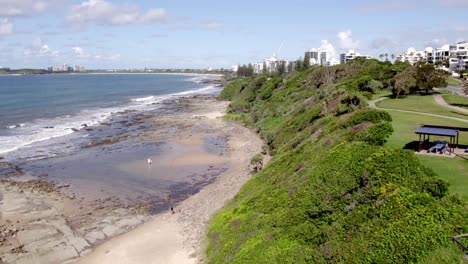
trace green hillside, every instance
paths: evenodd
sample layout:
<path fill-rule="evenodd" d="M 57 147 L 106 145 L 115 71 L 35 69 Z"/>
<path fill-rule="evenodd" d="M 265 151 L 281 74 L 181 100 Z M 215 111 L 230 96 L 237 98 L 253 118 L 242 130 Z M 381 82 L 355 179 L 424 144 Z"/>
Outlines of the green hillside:
<path fill-rule="evenodd" d="M 422 165 L 412 152 L 383 146 L 392 132 L 391 117 L 387 112 L 368 109 L 366 99 L 392 85 L 392 79 L 405 67 L 375 60 L 356 60 L 348 64 L 325 68 L 317 67 L 280 77 L 258 76 L 234 81 L 224 89 L 221 96 L 231 101 L 227 118 L 241 122 L 257 131 L 266 143 L 264 149 L 274 156 L 266 168 L 254 175 L 233 200 L 213 218 L 208 234 L 207 263 L 446 263 L 463 263 L 463 254 L 451 241 L 451 236 L 468 231 L 467 207 L 459 197 L 448 194 L 448 184 Z"/>

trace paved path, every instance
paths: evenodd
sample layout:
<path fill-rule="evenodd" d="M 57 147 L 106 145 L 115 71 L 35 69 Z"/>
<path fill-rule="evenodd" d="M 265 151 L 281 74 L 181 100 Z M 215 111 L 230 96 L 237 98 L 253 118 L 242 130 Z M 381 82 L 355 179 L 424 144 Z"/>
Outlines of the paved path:
<path fill-rule="evenodd" d="M 468 114 L 468 109 L 466 109 L 459 107 L 448 104 L 440 94 L 433 94 L 433 97 L 436 102 L 440 105 L 445 107 L 450 108 L 462 113 Z"/>
<path fill-rule="evenodd" d="M 388 99 L 388 97 L 383 97 L 376 100 L 370 101 L 369 102 L 369 106 L 372 108 L 389 111 L 394 111 L 398 112 L 411 113 L 424 115 L 437 117 L 454 120 L 466 123 L 468 123 L 468 119 L 464 119 L 460 118 L 446 116 L 421 112 L 405 110 L 396 109 L 382 108 L 376 106 L 376 103 L 382 101 L 386 99 Z"/>
<path fill-rule="evenodd" d="M 460 85 L 449 85 L 444 89 L 453 93 L 455 93 L 461 96 L 465 96 L 462 90 L 462 86 Z"/>

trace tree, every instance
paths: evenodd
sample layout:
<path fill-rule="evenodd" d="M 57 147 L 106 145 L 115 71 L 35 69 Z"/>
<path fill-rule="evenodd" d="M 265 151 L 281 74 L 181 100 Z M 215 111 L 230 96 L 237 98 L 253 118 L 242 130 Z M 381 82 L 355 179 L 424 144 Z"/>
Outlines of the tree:
<path fill-rule="evenodd" d="M 449 73 L 443 70 L 437 69 L 431 64 L 417 63 L 417 70 L 416 74 L 417 86 L 419 90 L 424 90 L 426 94 L 435 87 L 446 87 L 447 85 L 446 78 L 448 77 Z"/>
<path fill-rule="evenodd" d="M 464 81 L 463 86 L 463 91 L 466 97 L 467 94 L 468 96 L 468 81 Z"/>
<path fill-rule="evenodd" d="M 384 54 L 380 54 L 379 57 L 381 61 L 384 57 Z"/>
<path fill-rule="evenodd" d="M 301 58 L 299 58 L 295 63 L 295 67 L 296 71 L 302 71 L 303 67 L 303 62 Z"/>
<path fill-rule="evenodd" d="M 389 57 L 388 53 L 385 53 L 384 56 L 385 56 L 385 60 L 388 61 L 388 55 Z"/>
<path fill-rule="evenodd" d="M 310 66 L 310 53 L 308 52 L 306 52 L 304 58 L 303 63 L 303 67 L 304 69 L 308 69 Z"/>
<path fill-rule="evenodd" d="M 278 67 L 277 72 L 279 76 L 282 76 L 285 72 L 285 63 L 284 61 L 280 61 L 278 65 Z"/>
<path fill-rule="evenodd" d="M 267 65 L 266 62 L 263 62 L 262 69 L 262 73 L 263 75 L 267 75 L 268 73 Z"/>
<path fill-rule="evenodd" d="M 391 54 L 392 61 L 393 60 L 394 60 L 396 56 L 394 55 L 396 54 Z"/>
<path fill-rule="evenodd" d="M 392 90 L 392 91 L 396 98 L 398 98 L 402 92 L 403 93 L 408 94 L 412 88 L 416 86 L 416 78 L 413 76 L 416 76 L 416 71 L 415 67 L 412 66 L 407 68 L 401 72 L 397 73 L 395 77 L 394 78 L 394 86 Z"/>

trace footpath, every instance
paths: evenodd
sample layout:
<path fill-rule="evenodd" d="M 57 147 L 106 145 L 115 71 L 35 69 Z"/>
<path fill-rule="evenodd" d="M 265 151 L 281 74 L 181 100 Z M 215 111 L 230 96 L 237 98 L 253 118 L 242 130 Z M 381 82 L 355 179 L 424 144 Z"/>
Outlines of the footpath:
<path fill-rule="evenodd" d="M 390 97 L 383 97 L 376 100 L 370 101 L 368 105 L 372 108 L 389 111 L 394 111 L 407 113 L 411 113 L 424 115 L 438 117 L 447 119 L 454 120 L 466 123 L 468 123 L 468 120 L 466 119 L 459 118 L 446 116 L 442 115 L 427 113 L 414 111 L 397 109 L 385 108 L 381 108 L 376 106 L 376 103 L 387 99 Z M 445 101 L 442 101 L 447 105 L 442 105 L 445 107 L 448 105 Z M 435 101 L 441 105 L 443 104 L 439 103 L 437 100 Z M 442 96 L 439 98 L 443 100 Z M 458 109 L 455 110 L 459 111 Z M 466 111 L 465 109 L 462 110 Z M 466 113 L 468 112 L 463 112 Z"/>

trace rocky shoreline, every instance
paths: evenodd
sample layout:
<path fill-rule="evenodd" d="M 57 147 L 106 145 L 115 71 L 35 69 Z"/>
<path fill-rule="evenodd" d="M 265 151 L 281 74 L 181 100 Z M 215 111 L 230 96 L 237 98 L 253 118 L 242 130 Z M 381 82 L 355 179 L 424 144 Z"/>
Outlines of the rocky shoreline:
<path fill-rule="evenodd" d="M 170 251 L 178 252 L 189 249 L 190 253 L 185 255 L 184 260 L 202 260 L 204 229 L 211 215 L 236 193 L 249 176 L 249 163 L 250 157 L 260 152 L 262 143 L 255 134 L 236 124 L 227 123 L 220 118 L 228 103 L 209 96 L 197 96 L 188 98 L 181 98 L 171 105 L 171 110 L 156 116 L 145 114 L 137 115 L 134 119 L 141 125 L 149 126 L 144 133 L 124 138 L 111 138 L 104 142 L 93 142 L 90 148 L 97 147 L 110 146 L 130 139 L 145 142 L 160 142 L 169 141 L 185 146 L 201 146 L 207 154 L 192 152 L 182 154 L 173 160 L 174 165 L 207 166 L 203 171 L 193 176 L 193 180 L 181 185 L 174 185 L 174 193 L 168 196 L 168 203 L 163 202 L 159 205 L 152 204 L 150 199 L 136 199 L 131 202 L 121 200 L 117 197 L 103 197 L 90 201 L 74 193 L 73 184 L 52 182 L 46 175 L 30 175 L 17 166 L 0 162 L 0 173 L 3 177 L 0 183 L 0 259 L 6 263 L 62 263 L 73 262 L 97 249 L 89 258 L 83 258 L 83 263 L 93 263 L 93 256 L 99 255 L 99 249 L 111 243 L 118 236 L 140 227 L 134 231 L 172 215 L 163 212 L 156 215 L 151 215 L 152 210 L 159 212 L 169 209 L 169 204 L 173 204 L 177 212 L 173 223 L 182 235 L 178 246 Z M 236 144 L 245 144 L 241 150 Z"/>

